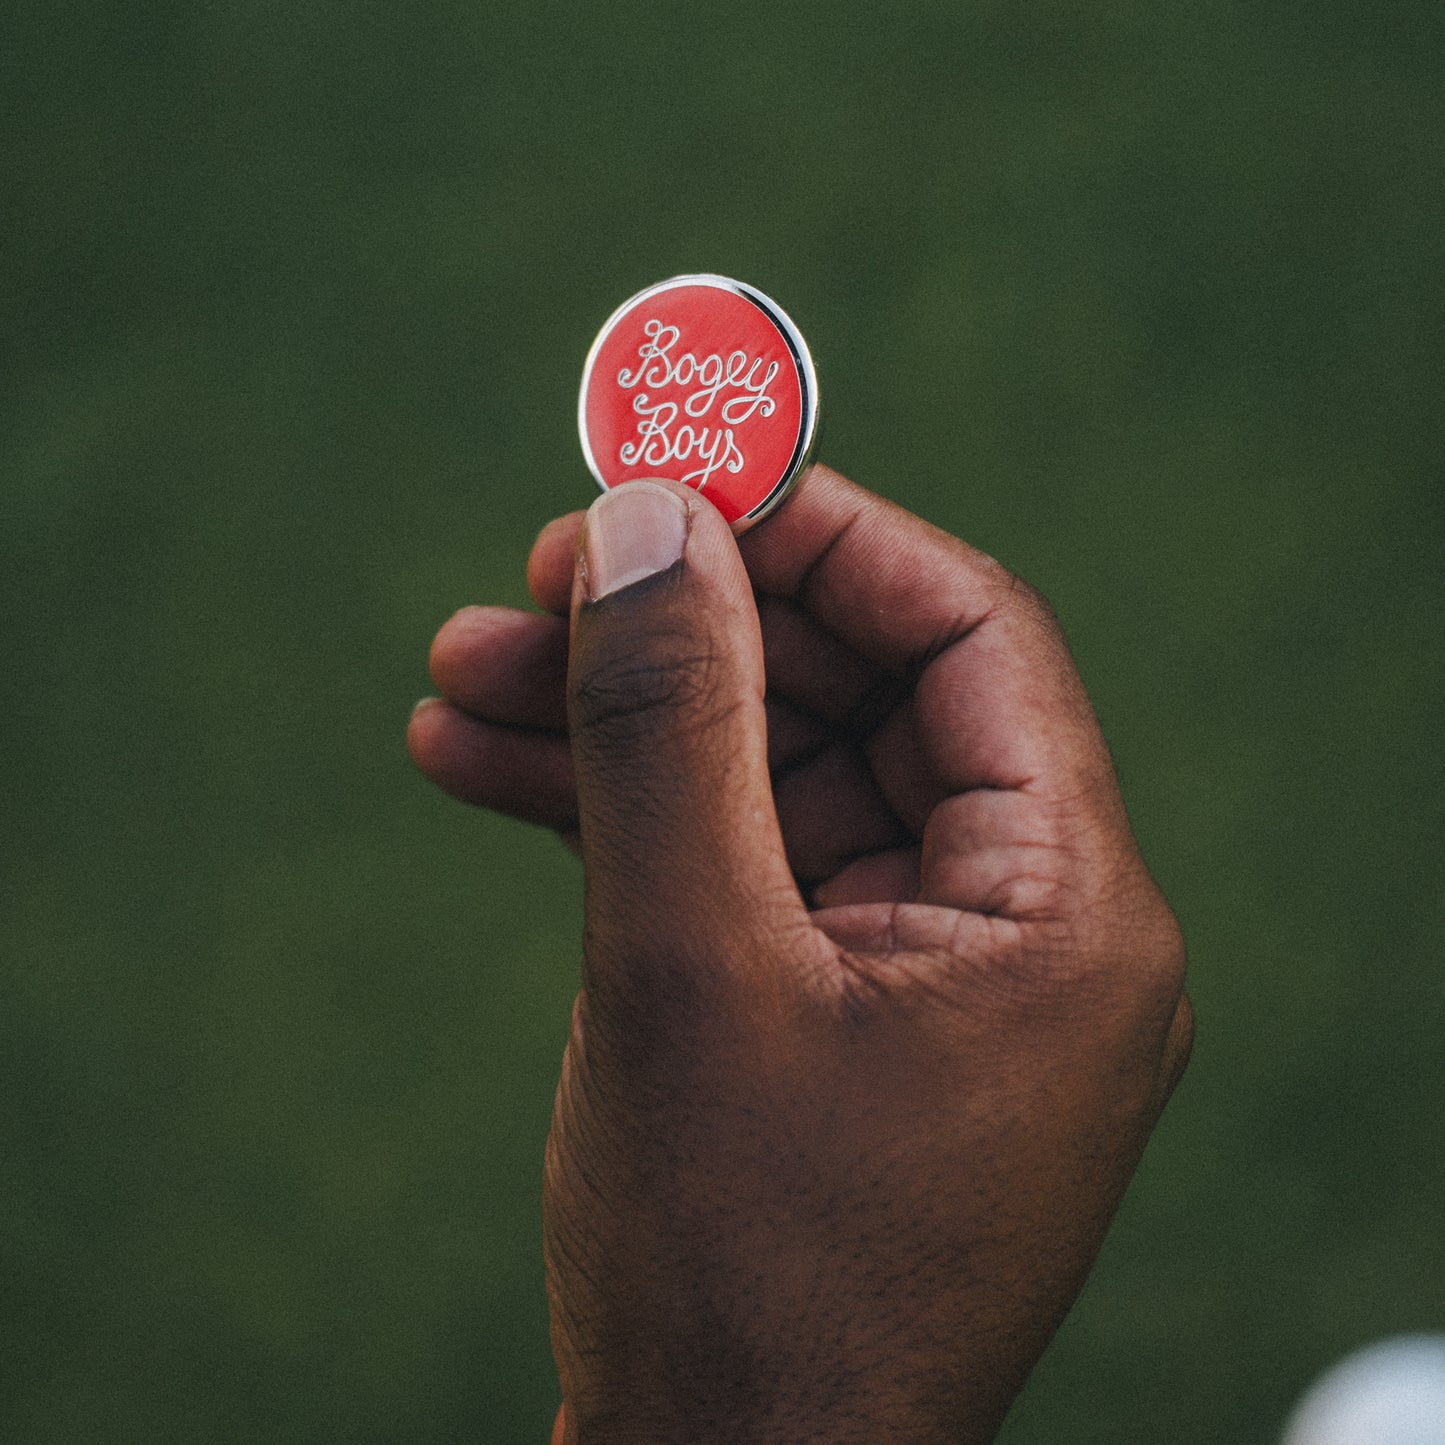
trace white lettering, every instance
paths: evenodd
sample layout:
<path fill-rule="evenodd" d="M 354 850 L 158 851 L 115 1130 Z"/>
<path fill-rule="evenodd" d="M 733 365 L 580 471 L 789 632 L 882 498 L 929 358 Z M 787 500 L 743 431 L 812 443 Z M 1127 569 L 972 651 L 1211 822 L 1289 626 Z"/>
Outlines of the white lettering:
<path fill-rule="evenodd" d="M 639 416 L 636 439 L 623 444 L 618 455 L 625 466 L 641 465 L 659 470 L 674 461 L 685 462 L 695 458 L 704 464 L 684 474 L 678 480 L 695 483 L 700 491 L 720 468 L 734 474 L 742 470 L 745 460 L 731 427 L 695 427 L 686 423 L 671 431 L 680 410 L 675 402 L 652 402 L 645 393 L 634 397 L 633 409 Z"/>
<path fill-rule="evenodd" d="M 675 357 L 671 354 L 680 339 L 680 329 L 652 318 L 643 325 L 644 342 L 638 348 L 639 365 L 618 371 L 617 383 L 622 389 L 648 388 L 634 396 L 632 408 L 639 418 L 635 438 L 621 445 L 619 456 L 625 466 L 641 465 L 659 469 L 673 461 L 699 460 L 703 465 L 679 478 L 703 488 L 720 468 L 734 474 L 742 471 L 746 460 L 733 430 L 753 417 L 771 417 L 778 403 L 767 393 L 782 365 L 735 349 L 725 357 L 717 351 L 700 359 L 689 350 Z M 671 431 L 680 411 L 695 421 L 708 416 L 716 405 L 720 424 L 696 427 L 687 422 Z M 652 394 L 665 387 L 693 388 L 678 401 L 653 401 Z"/>

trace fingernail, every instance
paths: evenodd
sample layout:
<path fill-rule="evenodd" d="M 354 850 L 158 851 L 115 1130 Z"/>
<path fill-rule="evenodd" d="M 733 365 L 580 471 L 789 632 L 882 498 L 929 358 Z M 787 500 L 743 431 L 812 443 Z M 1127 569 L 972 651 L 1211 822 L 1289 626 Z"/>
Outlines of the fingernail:
<path fill-rule="evenodd" d="M 434 696 L 429 696 L 423 698 L 416 703 L 411 712 L 410 717 L 412 720 L 423 711 L 432 705 L 440 701 L 440 699 Z"/>
<path fill-rule="evenodd" d="M 585 521 L 582 559 L 588 596 L 594 601 L 669 568 L 682 557 L 687 538 L 688 513 L 685 501 L 666 488 L 644 481 L 632 481 L 607 491 L 592 504 Z"/>

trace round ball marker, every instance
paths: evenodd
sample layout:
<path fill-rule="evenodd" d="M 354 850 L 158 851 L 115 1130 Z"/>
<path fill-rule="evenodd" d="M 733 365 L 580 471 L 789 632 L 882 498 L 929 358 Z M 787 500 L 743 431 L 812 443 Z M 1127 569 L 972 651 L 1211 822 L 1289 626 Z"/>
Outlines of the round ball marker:
<path fill-rule="evenodd" d="M 818 428 L 817 381 L 811 357 L 799 330 L 777 304 L 751 286 L 721 276 L 702 274 L 675 277 L 639 292 L 615 311 L 593 342 L 584 367 L 578 413 L 581 446 L 588 465 L 603 490 L 637 478 L 664 478 L 684 482 L 704 494 L 739 532 L 763 517 L 780 502 L 809 459 Z"/>

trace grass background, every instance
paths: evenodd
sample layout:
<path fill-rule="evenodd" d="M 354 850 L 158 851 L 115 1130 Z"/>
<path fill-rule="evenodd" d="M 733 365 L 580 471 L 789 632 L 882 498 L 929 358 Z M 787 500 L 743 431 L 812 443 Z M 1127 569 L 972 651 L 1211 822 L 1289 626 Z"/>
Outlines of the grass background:
<path fill-rule="evenodd" d="M 1066 3 L 549 3 L 20 0 L 0 22 L 0 730 L 0 1438 L 17 1443 L 543 1441 L 555 1403 L 539 1265 L 539 1159 L 577 961 L 579 871 L 553 840 L 445 801 L 411 773 L 400 740 L 435 625 L 469 600 L 523 601 L 521 564 L 536 528 L 593 495 L 572 428 L 576 378 L 596 326 L 632 290 L 681 270 L 719 270 L 762 285 L 798 319 L 820 364 L 828 462 L 992 551 L 1044 589 L 1063 616 L 1102 716 L 1147 854 L 1186 924 L 1200 1024 L 1197 1054 L 1088 1289 L 1004 1433 L 1008 1445 L 1272 1442 L 1291 1398 L 1338 1353 L 1388 1332 L 1445 1326 L 1445 969 L 1441 969 L 1441 369 L 1445 10 L 1433 0 Z"/>

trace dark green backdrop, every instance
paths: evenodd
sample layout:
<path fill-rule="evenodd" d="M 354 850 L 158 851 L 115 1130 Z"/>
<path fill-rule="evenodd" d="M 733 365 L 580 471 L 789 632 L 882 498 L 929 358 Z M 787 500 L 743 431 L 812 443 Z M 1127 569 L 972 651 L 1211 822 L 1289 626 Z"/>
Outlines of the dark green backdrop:
<path fill-rule="evenodd" d="M 0 1437 L 9 1442 L 542 1442 L 554 1407 L 539 1259 L 538 1166 L 577 959 L 579 869 L 551 839 L 449 803 L 411 773 L 400 742 L 433 627 L 464 602 L 524 599 L 521 565 L 536 527 L 593 495 L 574 437 L 574 386 L 595 327 L 632 290 L 683 269 L 730 272 L 775 294 L 809 336 L 824 381 L 825 460 L 1006 559 L 1055 601 L 1096 698 L 1148 856 L 1186 924 L 1200 1021 L 1198 1052 L 1088 1289 L 1006 1431 L 1008 1445 L 1267 1445 L 1303 1383 L 1341 1351 L 1387 1332 L 1445 1325 L 1445 971 L 1440 963 L 1441 377 L 1441 5 L 1199 0 L 667 4 L 39 1 L 7 5 L 0 29 L 0 596 L 3 600 L 4 857 L 0 883 Z"/>

